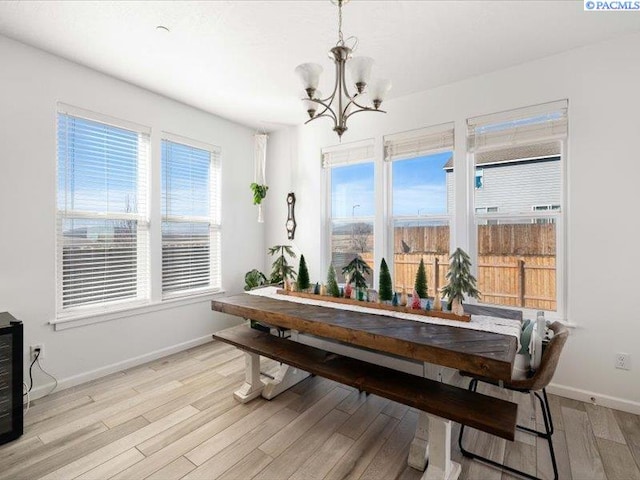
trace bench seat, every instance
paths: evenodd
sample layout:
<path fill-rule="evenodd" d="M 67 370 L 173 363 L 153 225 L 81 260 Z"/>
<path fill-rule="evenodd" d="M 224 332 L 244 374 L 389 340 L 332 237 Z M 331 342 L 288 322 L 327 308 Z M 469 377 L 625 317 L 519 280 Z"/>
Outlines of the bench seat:
<path fill-rule="evenodd" d="M 261 355 L 308 372 L 409 406 L 433 415 L 471 427 L 511 441 L 514 441 L 517 415 L 517 404 L 470 391 L 454 386 L 369 363 L 356 359 L 339 355 L 253 329 L 246 324 L 214 333 L 213 338 L 251 353 Z"/>

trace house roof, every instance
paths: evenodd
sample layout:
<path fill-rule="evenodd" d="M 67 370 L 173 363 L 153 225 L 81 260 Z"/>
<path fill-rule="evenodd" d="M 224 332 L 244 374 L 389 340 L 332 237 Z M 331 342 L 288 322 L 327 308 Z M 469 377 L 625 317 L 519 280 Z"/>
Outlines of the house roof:
<path fill-rule="evenodd" d="M 477 166 L 494 164 L 519 162 L 552 157 L 558 157 L 561 153 L 561 147 L 559 142 L 555 141 L 546 143 L 539 144 L 510 147 L 478 153 L 475 156 Z M 443 167 L 446 170 L 453 170 L 453 156 L 451 156 Z"/>

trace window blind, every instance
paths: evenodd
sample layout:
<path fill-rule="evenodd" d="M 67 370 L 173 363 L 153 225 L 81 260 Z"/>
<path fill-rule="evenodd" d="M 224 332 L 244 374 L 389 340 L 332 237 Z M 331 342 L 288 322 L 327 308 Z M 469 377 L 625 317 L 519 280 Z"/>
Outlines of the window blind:
<path fill-rule="evenodd" d="M 385 161 L 391 161 L 418 157 L 442 151 L 453 150 L 454 146 L 454 127 L 453 123 L 448 123 L 442 125 L 391 135 L 384 136 L 384 153 Z"/>
<path fill-rule="evenodd" d="M 471 118 L 467 120 L 468 136 L 468 151 L 474 152 L 560 139 L 566 137 L 568 128 L 568 119 L 567 115 L 568 105 L 568 100 L 553 102 L 494 114 Z"/>
<path fill-rule="evenodd" d="M 336 147 L 329 147 L 322 150 L 322 162 L 323 168 L 328 168 L 337 166 L 341 166 L 369 161 L 373 161 L 374 158 L 373 141 L 364 141 L 351 144 L 347 144 Z"/>
<path fill-rule="evenodd" d="M 164 139 L 162 145 L 162 288 L 163 296 L 193 292 L 203 289 L 220 288 L 220 239 L 220 172 L 219 150 L 214 147 L 206 148 L 199 148 L 186 144 Z"/>
<path fill-rule="evenodd" d="M 57 118 L 57 284 L 58 314 L 73 313 L 77 307 L 92 306 L 104 309 L 117 308 L 120 303 L 149 299 L 147 195 L 147 169 L 149 153 L 149 136 L 147 131 L 135 131 L 60 112 Z"/>

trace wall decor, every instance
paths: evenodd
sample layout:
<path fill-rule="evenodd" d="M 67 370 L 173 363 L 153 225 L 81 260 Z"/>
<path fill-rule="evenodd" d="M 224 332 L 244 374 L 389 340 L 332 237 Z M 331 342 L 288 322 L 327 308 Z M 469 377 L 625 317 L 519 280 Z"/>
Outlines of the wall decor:
<path fill-rule="evenodd" d="M 294 240 L 295 230 L 297 225 L 295 219 L 294 210 L 296 198 L 294 192 L 289 192 L 286 199 L 288 210 L 288 214 L 286 224 L 286 228 L 288 235 L 288 240 Z"/>

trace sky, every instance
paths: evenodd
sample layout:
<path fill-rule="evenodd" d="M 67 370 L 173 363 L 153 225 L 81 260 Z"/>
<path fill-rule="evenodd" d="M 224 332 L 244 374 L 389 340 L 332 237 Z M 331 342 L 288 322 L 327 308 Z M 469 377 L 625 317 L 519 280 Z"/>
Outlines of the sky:
<path fill-rule="evenodd" d="M 393 216 L 409 216 L 446 213 L 447 206 L 446 175 L 443 167 L 451 155 L 450 151 L 406 160 L 394 161 L 392 166 L 393 188 Z M 375 216 L 374 177 L 374 164 L 371 162 L 331 168 L 332 199 L 332 218 L 345 218 Z"/>

